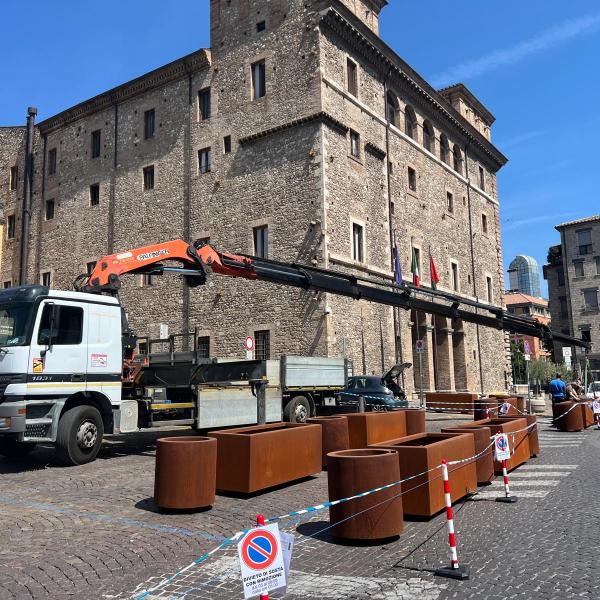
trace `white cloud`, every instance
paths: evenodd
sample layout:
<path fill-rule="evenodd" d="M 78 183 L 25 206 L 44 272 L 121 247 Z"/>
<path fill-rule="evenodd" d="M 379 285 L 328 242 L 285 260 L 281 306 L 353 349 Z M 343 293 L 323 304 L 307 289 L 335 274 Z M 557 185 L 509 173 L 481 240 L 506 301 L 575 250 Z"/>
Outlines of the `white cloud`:
<path fill-rule="evenodd" d="M 503 66 L 511 65 L 519 62 L 534 54 L 539 53 L 569 40 L 592 32 L 598 29 L 600 25 L 600 13 L 596 13 L 578 18 L 565 21 L 528 40 L 519 43 L 511 47 L 494 51 L 479 58 L 464 62 L 449 68 L 431 78 L 432 85 L 439 87 L 452 83 L 468 80 Z"/>

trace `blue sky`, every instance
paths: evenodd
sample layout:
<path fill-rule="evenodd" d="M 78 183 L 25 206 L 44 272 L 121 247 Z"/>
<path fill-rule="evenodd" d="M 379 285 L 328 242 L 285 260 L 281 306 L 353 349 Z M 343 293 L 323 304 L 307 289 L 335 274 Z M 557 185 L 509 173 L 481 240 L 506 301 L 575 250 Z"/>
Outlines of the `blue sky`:
<path fill-rule="evenodd" d="M 506 264 L 518 253 L 531 254 L 543 265 L 548 246 L 559 241 L 553 224 L 600 212 L 600 199 L 594 182 L 598 167 L 600 116 L 600 82 L 597 63 L 600 56 L 600 4 L 595 0 L 527 0 L 440 2 L 436 0 L 392 0 L 380 19 L 382 38 L 427 79 L 438 86 L 462 80 L 497 117 L 492 139 L 511 160 L 499 177 L 504 252 Z M 13 23 L 0 38 L 0 55 L 5 66 L 0 105 L 0 125 L 22 124 L 29 104 L 37 106 L 42 119 L 209 43 L 209 0 L 104 0 L 95 2 L 30 0 L 26 8 L 21 0 L 3 0 L 3 23 Z M 27 14 L 34 18 L 30 37 L 24 30 Z"/>

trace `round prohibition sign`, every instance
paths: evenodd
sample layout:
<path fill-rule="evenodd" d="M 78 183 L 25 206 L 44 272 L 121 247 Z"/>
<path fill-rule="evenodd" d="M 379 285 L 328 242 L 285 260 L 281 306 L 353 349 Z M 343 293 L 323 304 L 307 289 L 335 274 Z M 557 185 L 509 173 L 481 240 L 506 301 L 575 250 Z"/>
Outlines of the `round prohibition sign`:
<path fill-rule="evenodd" d="M 249 533 L 243 541 L 241 553 L 243 561 L 248 567 L 254 570 L 263 570 L 269 568 L 277 558 L 278 550 L 277 540 L 269 531 L 263 530 L 258 530 Z"/>
<path fill-rule="evenodd" d="M 498 436 L 496 439 L 496 444 L 497 448 L 501 451 L 503 451 L 507 450 L 507 446 L 505 438 L 502 436 Z"/>

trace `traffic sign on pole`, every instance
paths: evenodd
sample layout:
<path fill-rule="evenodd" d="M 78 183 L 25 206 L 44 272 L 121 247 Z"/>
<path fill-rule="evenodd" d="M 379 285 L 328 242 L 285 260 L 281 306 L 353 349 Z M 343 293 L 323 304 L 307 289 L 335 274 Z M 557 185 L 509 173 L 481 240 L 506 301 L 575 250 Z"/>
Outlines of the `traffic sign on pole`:
<path fill-rule="evenodd" d="M 286 586 L 286 577 L 278 524 L 274 524 L 255 528 L 245 535 L 238 544 L 238 554 L 240 562 L 244 595 L 246 599 L 252 598 Z"/>
<path fill-rule="evenodd" d="M 246 359 L 251 361 L 254 357 L 255 341 L 253 337 L 254 336 L 248 335 L 245 340 L 244 345 L 246 352 Z"/>

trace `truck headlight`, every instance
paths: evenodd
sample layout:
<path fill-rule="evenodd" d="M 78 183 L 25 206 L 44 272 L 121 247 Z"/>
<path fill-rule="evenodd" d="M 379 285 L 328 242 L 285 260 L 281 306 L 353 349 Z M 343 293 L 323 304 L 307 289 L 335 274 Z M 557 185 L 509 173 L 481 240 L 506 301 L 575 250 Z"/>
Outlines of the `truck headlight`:
<path fill-rule="evenodd" d="M 10 417 L 6 417 L 4 418 L 0 418 L 0 428 L 10 428 L 11 426 L 11 419 Z"/>

